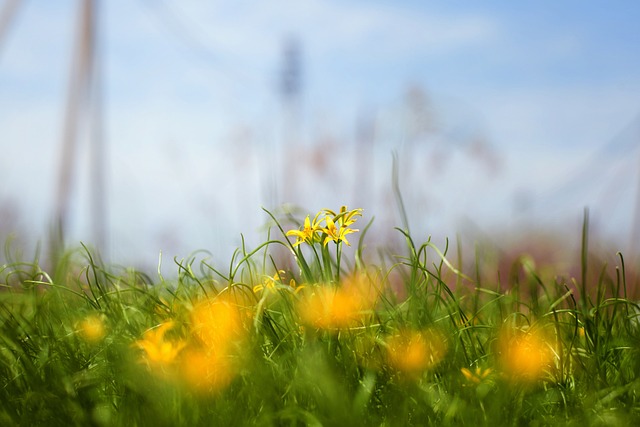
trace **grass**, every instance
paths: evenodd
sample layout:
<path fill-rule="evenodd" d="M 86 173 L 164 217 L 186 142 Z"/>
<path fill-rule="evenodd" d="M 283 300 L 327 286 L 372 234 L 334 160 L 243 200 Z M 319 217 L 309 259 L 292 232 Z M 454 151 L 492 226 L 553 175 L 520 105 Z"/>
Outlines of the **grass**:
<path fill-rule="evenodd" d="M 430 242 L 415 242 L 407 226 L 396 229 L 407 244 L 396 253 L 382 251 L 373 261 L 364 251 L 368 225 L 355 230 L 362 210 L 324 210 L 306 220 L 266 212 L 273 222 L 266 242 L 255 248 L 240 247 L 224 268 L 197 254 L 175 262 L 176 276 L 169 280 L 159 274 L 154 278 L 137 271 L 106 266 L 87 247 L 64 254 L 47 272 L 37 263 L 11 262 L 0 268 L 0 425 L 330 425 L 631 425 L 640 421 L 640 335 L 638 303 L 629 298 L 624 256 L 618 253 L 613 275 L 604 265 L 595 265 L 588 255 L 588 222 L 585 217 L 579 278 L 567 278 L 538 271 L 532 257 L 518 256 L 502 285 L 484 276 L 478 266 L 465 274 L 447 252 Z"/>

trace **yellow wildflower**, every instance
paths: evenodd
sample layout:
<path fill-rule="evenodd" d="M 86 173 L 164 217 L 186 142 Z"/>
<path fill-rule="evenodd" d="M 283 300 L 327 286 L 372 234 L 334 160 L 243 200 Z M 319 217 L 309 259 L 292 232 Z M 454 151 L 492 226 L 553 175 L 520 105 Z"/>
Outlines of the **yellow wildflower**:
<path fill-rule="evenodd" d="M 539 332 L 523 332 L 519 331 L 514 334 L 505 333 L 500 338 L 500 355 L 503 368 L 505 373 L 510 379 L 518 381 L 518 380 L 531 381 L 541 378 L 545 370 L 549 368 L 553 361 L 554 357 L 554 353 L 549 341 Z"/>
<path fill-rule="evenodd" d="M 329 329 L 346 327 L 350 326 L 359 318 L 360 312 L 357 301 L 353 296 L 348 294 L 342 290 L 326 286 L 328 287 L 317 287 L 313 292 L 308 294 L 302 299 L 298 305 L 298 310 L 303 322 L 322 329 Z"/>
<path fill-rule="evenodd" d="M 145 352 L 144 359 L 150 365 L 156 367 L 165 367 L 171 365 L 186 344 L 183 340 L 169 341 L 165 339 L 166 332 L 174 326 L 174 321 L 169 321 L 145 332 L 142 339 L 135 342 L 136 345 Z"/>
<path fill-rule="evenodd" d="M 489 376 L 492 371 L 491 367 L 483 370 L 479 366 L 473 372 L 467 368 L 461 368 L 461 372 L 466 379 L 471 383 L 479 384 L 485 379 Z"/>
<path fill-rule="evenodd" d="M 213 349 L 206 350 L 200 349 L 187 349 L 183 354 L 181 360 L 182 375 L 185 382 L 196 392 L 213 392 L 218 391 L 228 386 L 236 374 L 237 370 L 233 364 L 231 357 L 223 352 Z"/>
<path fill-rule="evenodd" d="M 387 343 L 387 357 L 389 365 L 401 372 L 405 373 L 411 376 L 417 376 L 426 370 L 434 367 L 442 360 L 447 350 L 446 342 L 443 336 L 439 332 L 432 330 L 419 331 L 411 330 L 401 330 L 399 333 L 388 338 Z"/>
<path fill-rule="evenodd" d="M 228 385 L 237 373 L 237 366 L 232 362 L 238 354 L 237 346 L 241 343 L 246 334 L 245 322 L 248 318 L 244 314 L 243 309 L 231 295 L 225 295 L 210 299 L 206 299 L 197 303 L 191 312 L 191 330 L 197 342 L 182 353 L 181 362 L 181 371 L 183 380 L 196 391 L 203 392 L 220 390 Z M 279 271 L 274 277 L 279 275 L 283 273 Z"/>
<path fill-rule="evenodd" d="M 78 323 L 78 332 L 82 338 L 88 342 L 92 343 L 96 343 L 101 341 L 104 337 L 106 333 L 106 329 L 105 324 L 103 318 L 99 315 L 94 314 L 86 317 Z"/>
<path fill-rule="evenodd" d="M 266 276 L 262 284 L 255 285 L 253 288 L 254 293 L 260 292 L 266 289 L 267 290 L 271 291 L 275 290 L 277 284 L 282 282 L 282 278 L 285 274 L 284 270 L 279 270 L 272 276 Z"/>
<path fill-rule="evenodd" d="M 245 332 L 242 313 L 238 304 L 225 297 L 218 297 L 214 299 L 209 299 L 202 301 L 195 306 L 191 313 L 191 328 L 193 333 L 200 341 L 203 346 L 207 349 L 226 349 L 235 341 L 242 337 Z"/>
<path fill-rule="evenodd" d="M 345 236 L 348 234 L 353 233 L 359 231 L 358 229 L 352 229 L 345 227 L 340 227 L 336 226 L 335 222 L 331 217 L 327 216 L 325 219 L 326 223 L 326 227 L 321 230 L 326 234 L 323 244 L 326 246 L 328 242 L 332 240 L 337 243 L 343 242 L 349 246 L 351 246 Z"/>
<path fill-rule="evenodd" d="M 361 208 L 354 209 L 350 211 L 347 211 L 347 207 L 343 205 L 340 209 L 339 213 L 337 214 L 331 210 L 327 209 L 322 210 L 327 214 L 333 216 L 333 220 L 338 223 L 341 227 L 347 227 L 351 225 L 356 222 L 358 216 L 362 216 L 363 209 Z"/>
<path fill-rule="evenodd" d="M 302 230 L 290 230 L 286 232 L 286 236 L 295 236 L 297 239 L 293 246 L 297 246 L 302 243 L 305 242 L 311 245 L 319 241 L 319 234 L 321 233 L 322 229 L 318 220 L 320 213 L 318 213 L 311 222 L 309 215 L 305 218 L 304 225 Z"/>
<path fill-rule="evenodd" d="M 362 322 L 364 317 L 374 308 L 378 294 L 377 290 L 368 276 L 364 273 L 356 273 L 345 278 L 339 287 L 335 287 L 327 285 L 316 286 L 311 288 L 305 288 L 307 292 L 300 301 L 298 305 L 298 311 L 303 322 L 322 329 L 336 329 L 350 327 Z"/>

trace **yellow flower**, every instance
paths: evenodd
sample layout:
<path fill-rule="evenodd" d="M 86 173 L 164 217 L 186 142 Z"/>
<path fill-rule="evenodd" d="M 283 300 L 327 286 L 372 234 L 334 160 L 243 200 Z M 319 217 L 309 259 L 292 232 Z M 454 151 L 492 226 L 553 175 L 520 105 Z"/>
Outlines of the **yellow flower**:
<path fill-rule="evenodd" d="M 344 279 L 339 287 L 335 287 L 327 285 L 316 286 L 312 288 L 305 287 L 306 294 L 304 294 L 298 305 L 298 311 L 303 322 L 322 329 L 337 329 L 351 327 L 362 322 L 364 318 L 374 307 L 378 294 L 369 277 L 363 273 L 357 273 Z"/>
<path fill-rule="evenodd" d="M 206 299 L 196 304 L 191 313 L 191 332 L 196 339 L 195 343 L 183 352 L 181 359 L 181 372 L 183 380 L 197 392 L 211 392 L 219 390 L 227 386 L 237 373 L 237 366 L 233 362 L 239 353 L 237 347 L 243 340 L 247 331 L 244 323 L 248 319 L 244 314 L 242 307 L 228 294 L 211 299 Z"/>
<path fill-rule="evenodd" d="M 78 325 L 78 332 L 82 338 L 88 342 L 92 343 L 96 343 L 101 341 L 106 334 L 106 329 L 104 321 L 102 317 L 96 314 L 85 317 Z"/>
<path fill-rule="evenodd" d="M 347 211 L 347 207 L 343 205 L 340 209 L 339 213 L 337 214 L 331 210 L 327 209 L 322 210 L 327 214 L 333 216 L 333 220 L 338 223 L 341 227 L 347 227 L 351 225 L 356 222 L 358 216 L 362 216 L 363 209 L 361 208 L 354 209 L 350 211 Z"/>
<path fill-rule="evenodd" d="M 166 332 L 174 326 L 173 320 L 160 324 L 160 325 L 145 332 L 142 339 L 135 342 L 136 345 L 145 352 L 144 359 L 151 367 L 166 367 L 172 364 L 182 349 L 185 347 L 186 343 L 181 340 L 169 341 L 165 339 Z"/>
<path fill-rule="evenodd" d="M 387 359 L 390 366 L 398 370 L 411 376 L 418 376 L 426 370 L 434 367 L 442 360 L 447 350 L 446 342 L 443 336 L 438 332 L 434 330 L 417 331 L 413 330 L 402 330 L 397 334 L 387 339 Z"/>
<path fill-rule="evenodd" d="M 479 367 L 477 367 L 474 372 L 473 372 L 467 368 L 461 368 L 461 372 L 466 379 L 471 383 L 479 384 L 485 379 L 489 376 L 493 369 L 489 368 L 483 370 Z"/>
<path fill-rule="evenodd" d="M 313 222 L 311 221 L 309 216 L 305 217 L 304 225 L 302 230 L 290 230 L 286 232 L 286 236 L 295 236 L 297 239 L 293 246 L 296 246 L 304 242 L 305 242 L 311 245 L 319 241 L 319 234 L 321 233 L 322 229 L 318 220 L 320 213 L 318 213 L 314 218 Z"/>
<path fill-rule="evenodd" d="M 348 211 L 346 206 L 341 206 L 340 210 L 337 214 L 333 211 L 329 209 L 324 209 L 318 212 L 312 221 L 309 216 L 306 216 L 302 230 L 290 230 L 286 232 L 286 236 L 295 236 L 298 240 L 292 245 L 296 246 L 304 242 L 312 245 L 321 241 L 325 245 L 332 240 L 337 243 L 344 242 L 348 245 L 350 245 L 345 236 L 360 230 L 347 228 L 357 220 L 357 217 L 362 215 L 362 209 L 360 208 Z M 325 215 L 324 219 L 317 219 L 323 214 Z M 320 226 L 324 220 L 326 227 Z M 321 239 L 324 235 L 324 240 Z"/>
<path fill-rule="evenodd" d="M 510 379 L 515 380 L 533 381 L 542 377 L 546 369 L 548 369 L 552 363 L 554 358 L 554 353 L 549 341 L 539 332 L 525 332 L 519 331 L 514 334 L 504 333 L 500 338 L 499 344 L 501 350 L 500 354 L 502 365 L 504 372 Z"/>
<path fill-rule="evenodd" d="M 308 294 L 302 299 L 298 305 L 298 310 L 303 322 L 322 329 L 329 329 L 347 327 L 352 325 L 359 317 L 359 311 L 357 301 L 350 295 L 340 289 L 333 288 L 328 287 L 318 287 L 313 292 Z"/>
<path fill-rule="evenodd" d="M 274 291 L 277 284 L 282 282 L 282 278 L 285 274 L 284 270 L 279 270 L 272 276 L 266 276 L 262 284 L 259 284 L 253 287 L 254 294 L 260 292 L 264 290 Z"/>
<path fill-rule="evenodd" d="M 245 330 L 243 322 L 244 318 L 237 303 L 232 301 L 229 298 L 219 297 L 212 299 L 207 299 L 202 301 L 195 306 L 191 313 L 191 328 L 193 333 L 199 340 L 202 345 L 207 349 L 228 349 L 232 343 L 243 337 Z"/>
<path fill-rule="evenodd" d="M 359 231 L 358 229 L 352 229 L 345 227 L 337 227 L 334 221 L 331 217 L 327 216 L 325 219 L 326 223 L 326 227 L 321 230 L 326 234 L 323 244 L 326 246 L 328 242 L 332 240 L 337 243 L 343 242 L 349 246 L 351 246 L 345 236 L 348 234 L 353 233 Z"/>
<path fill-rule="evenodd" d="M 195 392 L 213 392 L 218 391 L 228 386 L 236 374 L 237 370 L 233 364 L 231 357 L 223 352 L 212 349 L 208 350 L 196 349 L 187 349 L 183 354 L 181 360 L 181 370 L 183 379 Z"/>

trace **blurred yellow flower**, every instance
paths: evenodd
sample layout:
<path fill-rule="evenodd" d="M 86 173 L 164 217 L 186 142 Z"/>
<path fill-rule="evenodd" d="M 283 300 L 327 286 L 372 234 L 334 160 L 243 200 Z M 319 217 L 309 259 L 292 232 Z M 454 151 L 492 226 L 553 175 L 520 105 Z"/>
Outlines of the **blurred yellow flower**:
<path fill-rule="evenodd" d="M 492 370 L 491 368 L 484 369 L 477 367 L 473 372 L 467 368 L 461 368 L 461 372 L 466 379 L 471 383 L 480 384 L 484 380 L 491 374 Z"/>
<path fill-rule="evenodd" d="M 202 349 L 189 349 L 184 351 L 181 358 L 181 370 L 185 383 L 193 390 L 199 392 L 213 392 L 218 391 L 228 386 L 236 374 L 236 367 L 233 365 L 231 357 L 223 352 L 213 349 L 207 351 Z"/>
<path fill-rule="evenodd" d="M 194 335 L 206 349 L 216 348 L 217 349 L 223 349 L 227 348 L 234 342 L 243 337 L 245 332 L 244 321 L 245 319 L 237 302 L 226 297 L 218 296 L 217 298 L 207 299 L 200 302 L 194 307 L 191 313 L 191 329 Z"/>
<path fill-rule="evenodd" d="M 234 299 L 231 295 L 218 295 L 217 297 L 203 300 L 196 304 L 191 312 L 191 330 L 196 342 L 182 353 L 180 370 L 184 382 L 194 390 L 200 392 L 210 392 L 219 390 L 227 386 L 237 373 L 237 366 L 232 362 L 238 354 L 238 347 L 247 334 L 245 322 L 250 318 L 245 315 L 245 307 L 241 306 L 238 299 Z M 278 272 L 273 278 L 277 276 L 283 272 Z"/>
<path fill-rule="evenodd" d="M 358 301 L 352 296 L 340 289 L 327 286 L 325 287 L 315 287 L 313 291 L 305 295 L 298 305 L 298 309 L 303 323 L 309 324 L 319 328 L 326 329 L 339 328 L 351 326 L 359 317 Z"/>
<path fill-rule="evenodd" d="M 378 295 L 377 290 L 366 274 L 358 273 L 344 279 L 340 286 L 321 285 L 312 287 L 305 287 L 303 296 L 298 305 L 298 311 L 304 323 L 323 329 L 335 329 L 352 327 L 362 323 L 363 319 L 374 308 Z"/>
<path fill-rule="evenodd" d="M 105 337 L 106 333 L 106 327 L 103 319 L 100 315 L 94 314 L 86 317 L 78 323 L 78 332 L 83 339 L 88 342 L 92 343 L 96 343 L 101 341 Z"/>
<path fill-rule="evenodd" d="M 504 372 L 509 379 L 516 380 L 533 381 L 541 378 L 546 370 L 550 367 L 554 359 L 554 353 L 549 341 L 540 332 L 532 331 L 527 332 L 517 331 L 514 333 L 503 333 L 499 340 L 501 362 Z"/>
<path fill-rule="evenodd" d="M 166 332 L 174 326 L 173 320 L 160 324 L 160 325 L 145 332 L 142 340 L 135 341 L 135 345 L 144 351 L 144 360 L 152 367 L 165 367 L 172 364 L 182 349 L 185 347 L 186 343 L 182 340 L 169 341 L 165 339 Z"/>
<path fill-rule="evenodd" d="M 272 276 L 266 276 L 262 284 L 255 285 L 253 288 L 254 293 L 258 293 L 265 290 L 274 291 L 278 283 L 282 283 L 282 278 L 285 274 L 284 270 L 279 270 Z"/>
<path fill-rule="evenodd" d="M 392 336 L 387 339 L 387 359 L 390 366 L 398 370 L 411 376 L 417 376 L 440 363 L 447 351 L 447 344 L 442 334 L 434 330 L 429 329 L 422 331 L 418 331 L 405 329 Z"/>

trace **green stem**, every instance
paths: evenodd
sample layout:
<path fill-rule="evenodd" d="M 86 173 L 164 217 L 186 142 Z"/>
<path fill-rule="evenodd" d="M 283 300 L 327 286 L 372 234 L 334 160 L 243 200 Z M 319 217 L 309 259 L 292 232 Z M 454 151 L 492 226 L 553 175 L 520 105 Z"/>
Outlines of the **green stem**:
<path fill-rule="evenodd" d="M 323 264 L 322 273 L 322 277 L 325 282 L 331 281 L 332 277 L 332 271 L 329 251 L 328 246 L 323 244 L 322 249 L 322 260 Z"/>
<path fill-rule="evenodd" d="M 337 241 L 336 244 L 337 249 L 336 250 L 336 262 L 337 266 L 336 271 L 336 283 L 339 283 L 340 279 L 340 270 L 341 252 L 342 246 L 341 241 Z"/>

